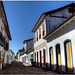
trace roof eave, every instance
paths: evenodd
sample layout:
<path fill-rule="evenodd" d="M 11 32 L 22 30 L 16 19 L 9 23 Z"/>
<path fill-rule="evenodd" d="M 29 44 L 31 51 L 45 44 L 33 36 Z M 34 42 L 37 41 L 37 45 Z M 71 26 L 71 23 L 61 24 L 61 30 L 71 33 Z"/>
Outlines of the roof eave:
<path fill-rule="evenodd" d="M 31 32 L 34 32 L 34 30 L 37 25 L 37 24 L 42 16 L 43 15 L 48 16 L 46 15 L 51 14 L 61 10 L 68 7 L 68 6 L 75 5 L 74 3 L 70 3 L 72 4 L 69 4 L 65 6 L 61 7 L 51 11 L 46 12 L 42 14 L 41 15 L 36 23 L 33 28 Z"/>
<path fill-rule="evenodd" d="M 3 2 L 1 1 L 2 6 L 5 17 L 5 18 L 7 25 L 6 27 L 8 28 L 5 28 L 8 33 L 7 33 L 9 40 L 12 40 L 10 33 L 10 32 L 7 20 L 6 14 L 4 8 Z"/>
<path fill-rule="evenodd" d="M 69 20 L 73 17 L 75 16 L 75 14 L 74 14 L 68 18 L 66 19 L 68 20 L 66 20 L 59 25 L 54 29 L 51 31 L 49 32 L 51 33 L 47 34 L 44 38 L 43 36 L 43 39 L 47 39 L 47 37 L 59 28 L 63 25 Z"/>
<path fill-rule="evenodd" d="M 34 32 L 35 28 L 42 17 L 45 18 L 45 14 L 44 13 L 42 14 L 41 15 L 34 26 L 31 32 Z"/>

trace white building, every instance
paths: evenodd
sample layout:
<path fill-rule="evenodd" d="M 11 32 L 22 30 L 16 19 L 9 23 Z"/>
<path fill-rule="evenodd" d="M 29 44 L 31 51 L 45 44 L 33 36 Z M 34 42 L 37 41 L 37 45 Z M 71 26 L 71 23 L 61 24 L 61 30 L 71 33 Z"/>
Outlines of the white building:
<path fill-rule="evenodd" d="M 70 17 L 56 28 L 54 29 L 52 33 L 51 32 L 47 35 L 44 37 L 47 41 L 47 54 L 48 52 L 47 56 L 48 64 L 49 68 L 50 68 L 54 70 L 67 71 L 74 72 L 75 74 L 75 49 L 74 51 L 75 47 L 75 34 L 74 36 L 75 32 L 75 14 Z"/>
<path fill-rule="evenodd" d="M 65 29 L 61 30 L 57 31 L 59 32 L 54 33 L 54 29 L 58 30 L 58 27 L 65 22 L 66 19 L 66 22 L 69 18 L 69 17 L 73 15 L 75 11 L 74 9 L 75 9 L 74 5 L 75 7 L 75 4 L 73 3 L 70 4 L 63 7 L 59 8 L 58 9 L 43 13 L 38 20 L 32 30 L 32 31 L 34 34 L 34 50 L 35 56 L 34 54 L 35 65 L 38 66 L 42 67 L 46 66 L 47 63 L 48 65 L 48 67 L 53 70 L 63 71 L 65 70 L 66 72 L 64 65 L 65 67 L 65 62 L 64 58 L 65 59 L 63 55 L 65 54 L 63 49 L 61 56 L 62 56 L 60 59 L 60 54 L 59 56 L 60 51 L 58 50 L 57 51 L 59 52 L 55 53 L 56 51 L 54 46 L 56 46 L 56 48 L 59 49 L 59 43 L 65 40 L 70 39 L 69 35 L 70 36 L 73 38 L 74 38 L 74 31 L 72 34 L 68 32 L 69 36 L 67 35 L 61 38 L 60 38 L 64 33 L 64 31 L 66 35 L 66 33 L 71 27 L 69 28 L 69 27 L 64 30 Z M 73 68 L 72 64 L 70 64 L 70 66 L 69 66 L 71 70 L 71 66 Z M 61 61 L 58 61 L 62 58 L 62 63 L 59 62 Z M 62 43 L 60 48 L 61 48 L 63 47 Z M 57 56 L 58 57 L 57 59 L 59 60 L 56 60 L 56 58 Z M 71 63 L 73 62 L 71 62 L 69 61 L 71 60 L 67 61 Z M 61 64 L 63 65 L 61 69 Z M 71 59 L 71 55 L 70 53 L 70 57 Z M 74 26 L 73 24 L 72 29 Z M 52 59 L 52 60 L 50 59 L 51 57 Z M 71 26 L 71 24 L 69 25 Z M 49 34 L 50 33 L 52 34 Z M 49 37 L 46 37 L 47 36 Z M 47 39 L 44 39 L 45 38 Z M 74 43 L 74 40 L 73 41 Z M 59 64 L 56 64 L 57 63 Z M 68 63 L 67 64 L 69 65 Z"/>
<path fill-rule="evenodd" d="M 34 60 L 34 49 L 33 45 L 34 39 L 32 38 L 30 39 L 24 40 L 23 44 L 24 42 L 24 47 L 25 53 L 20 57 L 20 61 L 23 62 L 30 64 L 31 64 L 31 60 Z"/>
<path fill-rule="evenodd" d="M 11 40 L 11 37 L 8 24 L 5 11 L 4 8 L 2 1 L 0 1 L 0 71 L 2 68 L 2 63 L 4 67 L 5 65 L 5 57 L 6 59 L 5 55 L 7 51 L 8 49 L 9 51 L 9 40 Z"/>
<path fill-rule="evenodd" d="M 12 50 L 8 50 L 5 55 L 5 63 L 8 64 L 12 64 L 10 63 L 14 62 L 15 58 L 15 55 Z"/>
<path fill-rule="evenodd" d="M 25 48 L 21 49 L 17 52 L 18 60 L 21 61 L 22 60 L 21 57 L 25 52 L 24 49 Z"/>

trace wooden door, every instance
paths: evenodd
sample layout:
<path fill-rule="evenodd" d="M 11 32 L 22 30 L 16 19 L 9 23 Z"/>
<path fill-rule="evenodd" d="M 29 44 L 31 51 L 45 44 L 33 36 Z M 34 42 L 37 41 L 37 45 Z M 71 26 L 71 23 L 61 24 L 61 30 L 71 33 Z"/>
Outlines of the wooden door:
<path fill-rule="evenodd" d="M 36 64 L 36 52 L 35 54 L 35 66 Z"/>
<path fill-rule="evenodd" d="M 50 68 L 53 69 L 53 48 L 50 48 Z"/>
<path fill-rule="evenodd" d="M 57 55 L 57 69 L 60 70 L 61 70 L 61 61 L 60 50 L 60 45 L 57 45 L 56 48 L 57 53 L 56 51 Z"/>
<path fill-rule="evenodd" d="M 71 44 L 69 40 L 68 43 L 67 41 L 65 45 L 66 47 L 66 55 L 67 67 L 68 72 L 69 71 L 73 71 L 72 60 L 72 55 L 71 48 Z"/>
<path fill-rule="evenodd" d="M 40 68 L 42 65 L 42 54 L 40 50 Z"/>
<path fill-rule="evenodd" d="M 37 53 L 37 67 L 38 65 L 38 51 Z"/>
<path fill-rule="evenodd" d="M 46 63 L 46 50 L 43 50 L 43 55 L 44 59 L 43 57 L 44 63 L 45 65 Z"/>

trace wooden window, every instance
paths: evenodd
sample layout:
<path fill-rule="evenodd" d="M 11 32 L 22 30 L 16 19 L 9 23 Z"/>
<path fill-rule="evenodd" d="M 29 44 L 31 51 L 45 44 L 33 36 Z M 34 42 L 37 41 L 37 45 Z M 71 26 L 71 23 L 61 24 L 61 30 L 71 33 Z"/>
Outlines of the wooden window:
<path fill-rule="evenodd" d="M 39 30 L 39 39 L 41 39 L 41 27 Z"/>
<path fill-rule="evenodd" d="M 45 24 L 43 24 L 42 27 L 42 36 L 45 36 Z"/>
<path fill-rule="evenodd" d="M 36 33 L 37 40 L 38 42 L 38 30 Z"/>
<path fill-rule="evenodd" d="M 75 12 L 75 8 L 73 7 L 74 8 L 70 7 L 68 9 L 69 14 L 70 13 L 74 13 Z"/>
<path fill-rule="evenodd" d="M 36 34 L 34 34 L 34 43 L 36 43 Z"/>
<path fill-rule="evenodd" d="M 1 31 L 3 35 L 3 27 L 1 25 Z"/>

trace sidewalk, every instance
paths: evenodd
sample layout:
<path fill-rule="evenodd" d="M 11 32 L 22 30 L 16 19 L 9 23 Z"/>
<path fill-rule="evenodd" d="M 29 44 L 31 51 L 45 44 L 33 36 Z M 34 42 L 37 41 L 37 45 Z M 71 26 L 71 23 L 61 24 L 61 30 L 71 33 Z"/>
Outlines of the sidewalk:
<path fill-rule="evenodd" d="M 23 65 L 28 66 L 32 66 L 32 65 L 27 63 L 23 63 Z"/>

